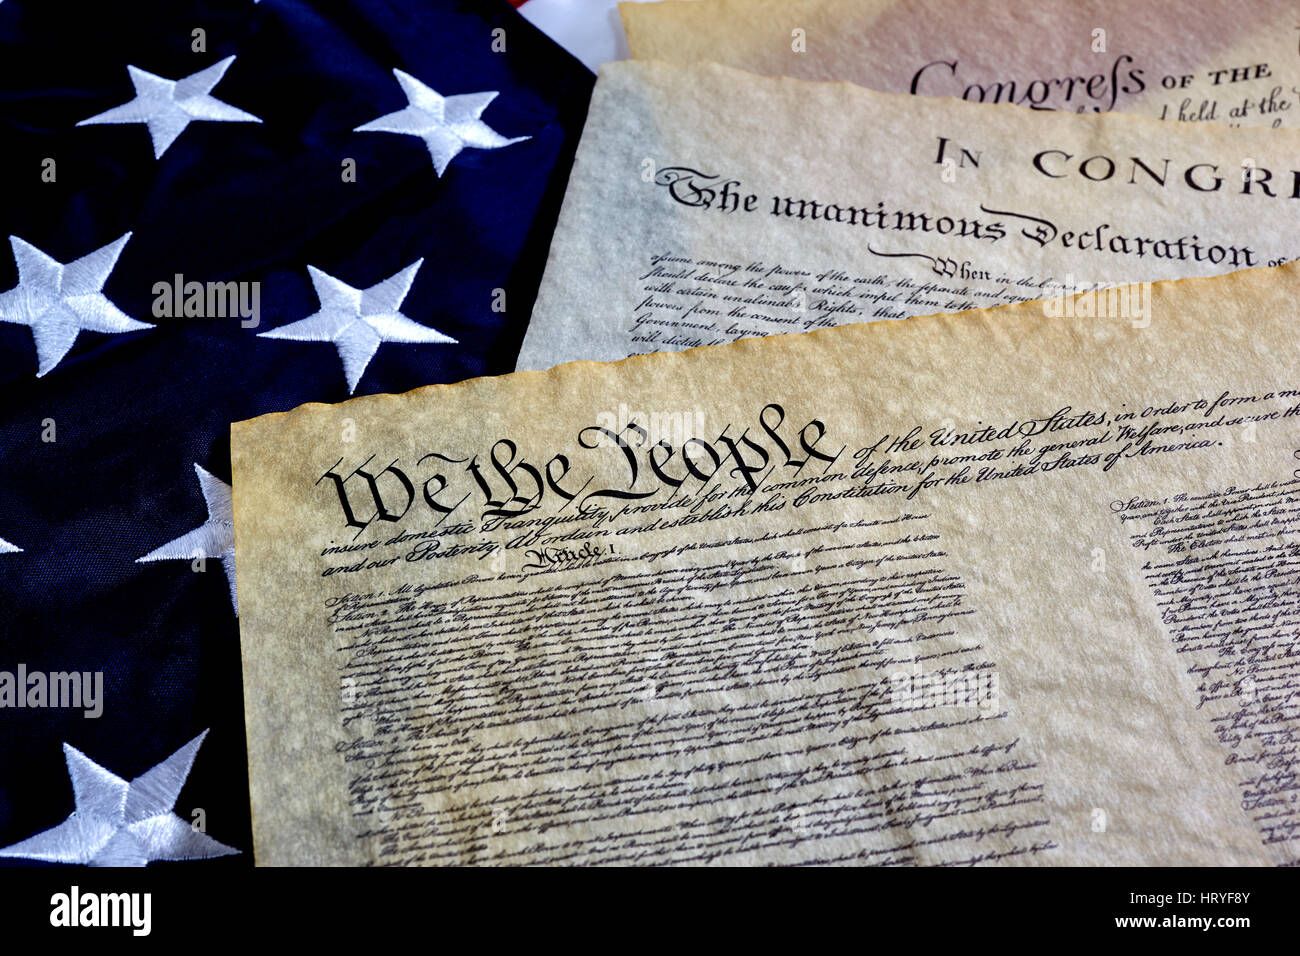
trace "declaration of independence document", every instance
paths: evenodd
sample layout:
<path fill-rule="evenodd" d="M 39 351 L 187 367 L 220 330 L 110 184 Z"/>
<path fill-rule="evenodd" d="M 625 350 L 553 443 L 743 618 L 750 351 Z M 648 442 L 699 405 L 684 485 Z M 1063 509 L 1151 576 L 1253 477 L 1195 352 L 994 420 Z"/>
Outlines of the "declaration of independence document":
<path fill-rule="evenodd" d="M 653 4 L 619 4 L 633 56 L 677 62 L 714 61 L 756 72 L 815 80 L 847 80 L 879 90 L 1088 113 L 1114 109 L 1140 112 L 1166 119 L 1244 126 L 1300 127 L 1300 8 L 1291 0 L 967 0 L 668 0 Z"/>
<path fill-rule="evenodd" d="M 542 368 L 573 359 L 605 360 L 853 322 L 959 310 L 1045 297 L 1106 284 L 1224 273 L 1300 257 L 1300 132 L 1172 123 L 1113 113 L 1082 116 L 874 92 L 858 86 L 763 77 L 712 64 L 685 66 L 635 62 L 607 64 L 601 73 L 517 367 Z"/>
<path fill-rule="evenodd" d="M 1300 382 L 1300 264 L 1155 286 L 1149 323 L 1043 315 L 1043 304 L 868 324 L 599 364 L 580 363 L 267 416 L 233 426 L 234 503 L 254 836 L 260 864 L 634 863 L 1285 864 L 1300 858 L 1297 746 L 1300 735 Z"/>

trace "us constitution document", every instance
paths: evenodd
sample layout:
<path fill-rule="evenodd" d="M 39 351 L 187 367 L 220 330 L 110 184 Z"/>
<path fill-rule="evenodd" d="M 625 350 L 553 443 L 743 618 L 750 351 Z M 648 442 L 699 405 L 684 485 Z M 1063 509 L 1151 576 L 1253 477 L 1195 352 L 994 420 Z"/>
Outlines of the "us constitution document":
<path fill-rule="evenodd" d="M 1300 264 L 1153 286 L 1148 321 L 1047 313 L 1043 303 L 872 324 L 483 379 L 267 416 L 232 427 L 235 530 L 255 851 L 260 864 L 1286 864 L 1300 859 L 1296 742 L 1300 737 L 1300 320 Z"/>
<path fill-rule="evenodd" d="M 685 66 L 632 62 L 603 66 L 517 367 L 536 369 L 575 359 L 605 360 L 852 322 L 967 309 L 1138 281 L 1224 273 L 1300 257 L 1300 132 L 1172 123 L 1113 113 L 1084 116 L 879 93 L 855 86 L 763 77 L 712 64 Z"/>
<path fill-rule="evenodd" d="M 1115 109 L 1145 113 L 1164 119 L 1243 126 L 1300 127 L 1300 10 L 1293 0 L 1239 0 L 1230 4 L 1209 0 L 690 0 L 666 0 L 653 4 L 620 3 L 631 52 L 637 58 L 682 62 L 713 61 L 757 72 L 816 80 L 847 80 L 879 90 L 1088 113 Z"/>

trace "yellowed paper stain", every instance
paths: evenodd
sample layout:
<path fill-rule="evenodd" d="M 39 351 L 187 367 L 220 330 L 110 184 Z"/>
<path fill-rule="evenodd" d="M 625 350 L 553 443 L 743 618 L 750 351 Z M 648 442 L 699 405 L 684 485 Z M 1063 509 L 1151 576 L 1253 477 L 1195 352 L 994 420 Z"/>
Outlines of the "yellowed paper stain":
<path fill-rule="evenodd" d="M 627 62 L 603 66 L 517 366 L 538 369 L 577 359 L 605 360 L 864 321 L 961 310 L 1074 293 L 1104 285 L 1217 274 L 1300 257 L 1300 130 L 1233 129 L 1213 124 L 1168 123 L 1113 112 L 1086 116 L 880 93 L 854 85 L 765 77 L 714 64 Z"/>
<path fill-rule="evenodd" d="M 772 0 L 666 0 L 652 4 L 620 3 L 620 11 L 634 57 L 683 63 L 712 61 L 755 72 L 814 80 L 845 80 L 888 92 L 961 97 L 969 100 L 1084 113 L 1115 109 L 1142 113 L 1166 120 L 1295 129 L 1300 123 L 1300 16 L 1287 0 L 1250 0 L 1229 7 L 1204 0 L 1120 3 L 1110 0 Z"/>
<path fill-rule="evenodd" d="M 606 364 L 580 363 L 267 416 L 232 427 L 237 559 L 255 845 L 259 864 L 1270 864 L 1296 861 L 1295 808 L 1273 764 L 1295 723 L 1296 537 L 1300 527 L 1300 384 L 1295 381 L 1300 265 L 1153 286 L 1149 322 L 1078 316 L 1082 300 L 1050 318 L 1043 303 L 778 336 Z"/>

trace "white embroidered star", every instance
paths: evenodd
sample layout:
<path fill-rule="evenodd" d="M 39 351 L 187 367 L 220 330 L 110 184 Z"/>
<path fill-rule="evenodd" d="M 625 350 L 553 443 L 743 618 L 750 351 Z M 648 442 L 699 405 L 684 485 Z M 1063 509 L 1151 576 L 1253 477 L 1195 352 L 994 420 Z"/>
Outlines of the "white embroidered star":
<path fill-rule="evenodd" d="M 194 467 L 208 511 L 208 519 L 204 524 L 137 559 L 137 563 L 165 560 L 192 560 L 199 556 L 207 558 L 220 558 L 228 580 L 232 605 L 238 617 L 238 602 L 236 584 L 232 491 L 231 486 L 217 478 L 195 463 Z"/>
<path fill-rule="evenodd" d="M 263 122 L 260 118 L 229 105 L 208 94 L 220 81 L 236 56 L 229 56 L 214 65 L 179 80 L 168 80 L 131 65 L 127 68 L 137 95 L 131 101 L 81 121 L 77 125 L 145 123 L 152 141 L 155 158 L 159 158 L 192 121 L 233 122 Z"/>
<path fill-rule="evenodd" d="M 398 311 L 423 260 L 421 259 L 396 274 L 364 290 L 358 290 L 310 265 L 308 271 L 320 303 L 318 311 L 305 318 L 263 333 L 258 337 L 333 343 L 338 350 L 350 393 L 354 391 L 381 342 L 455 344 L 456 340 L 432 328 L 419 324 Z"/>
<path fill-rule="evenodd" d="M 432 158 L 437 175 L 441 176 L 452 160 L 465 148 L 494 149 L 527 140 L 528 136 L 505 138 L 479 119 L 482 113 L 499 93 L 495 91 L 444 96 L 403 71 L 394 69 L 394 73 L 408 100 L 408 106 L 358 127 L 354 131 L 378 131 L 416 136 L 424 141 Z"/>
<path fill-rule="evenodd" d="M 116 333 L 152 328 L 149 324 L 131 319 L 104 296 L 101 291 L 132 233 L 127 233 L 113 242 L 69 263 L 61 263 L 18 237 L 9 237 L 19 276 L 18 286 L 0 295 L 0 321 L 31 327 L 38 358 L 38 377 L 52 370 L 69 351 L 81 330 Z"/>
<path fill-rule="evenodd" d="M 0 857 L 103 866 L 143 866 L 153 860 L 188 860 L 230 855 L 241 852 L 214 840 L 172 812 L 207 730 L 162 762 L 128 783 L 65 743 L 65 760 L 74 790 L 75 810 L 63 823 L 9 847 L 0 848 Z"/>
<path fill-rule="evenodd" d="M 0 553 L 21 553 L 22 549 L 0 538 Z"/>

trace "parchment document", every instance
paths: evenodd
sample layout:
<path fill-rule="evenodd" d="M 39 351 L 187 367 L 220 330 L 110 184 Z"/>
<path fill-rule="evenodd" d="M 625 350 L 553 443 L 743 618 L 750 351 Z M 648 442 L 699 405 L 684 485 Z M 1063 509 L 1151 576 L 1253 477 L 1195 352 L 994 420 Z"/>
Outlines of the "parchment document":
<path fill-rule="evenodd" d="M 847 80 L 879 90 L 1087 113 L 1114 109 L 1141 112 L 1164 119 L 1243 126 L 1300 127 L 1300 8 L 1291 0 L 968 0 L 669 0 L 654 4 L 619 4 L 633 56 L 677 62 L 713 61 L 756 72 L 815 80 Z"/>
<path fill-rule="evenodd" d="M 1102 285 L 1224 273 L 1300 257 L 1300 132 L 1170 123 L 1112 112 L 1085 116 L 872 92 L 862 87 L 763 77 L 711 64 L 616 63 L 603 66 L 517 367 L 542 368 L 574 359 L 604 360 L 862 321 L 959 310 L 1069 294 Z"/>
<path fill-rule="evenodd" d="M 603 364 L 584 363 L 297 410 L 234 425 L 232 434 L 237 558 L 255 849 L 260 864 L 764 864 L 1294 864 L 1300 845 L 1296 742 L 1300 735 L 1300 388 L 1300 264 L 1155 286 L 1149 323 L 1043 315 L 1043 304 L 838 328 Z"/>

